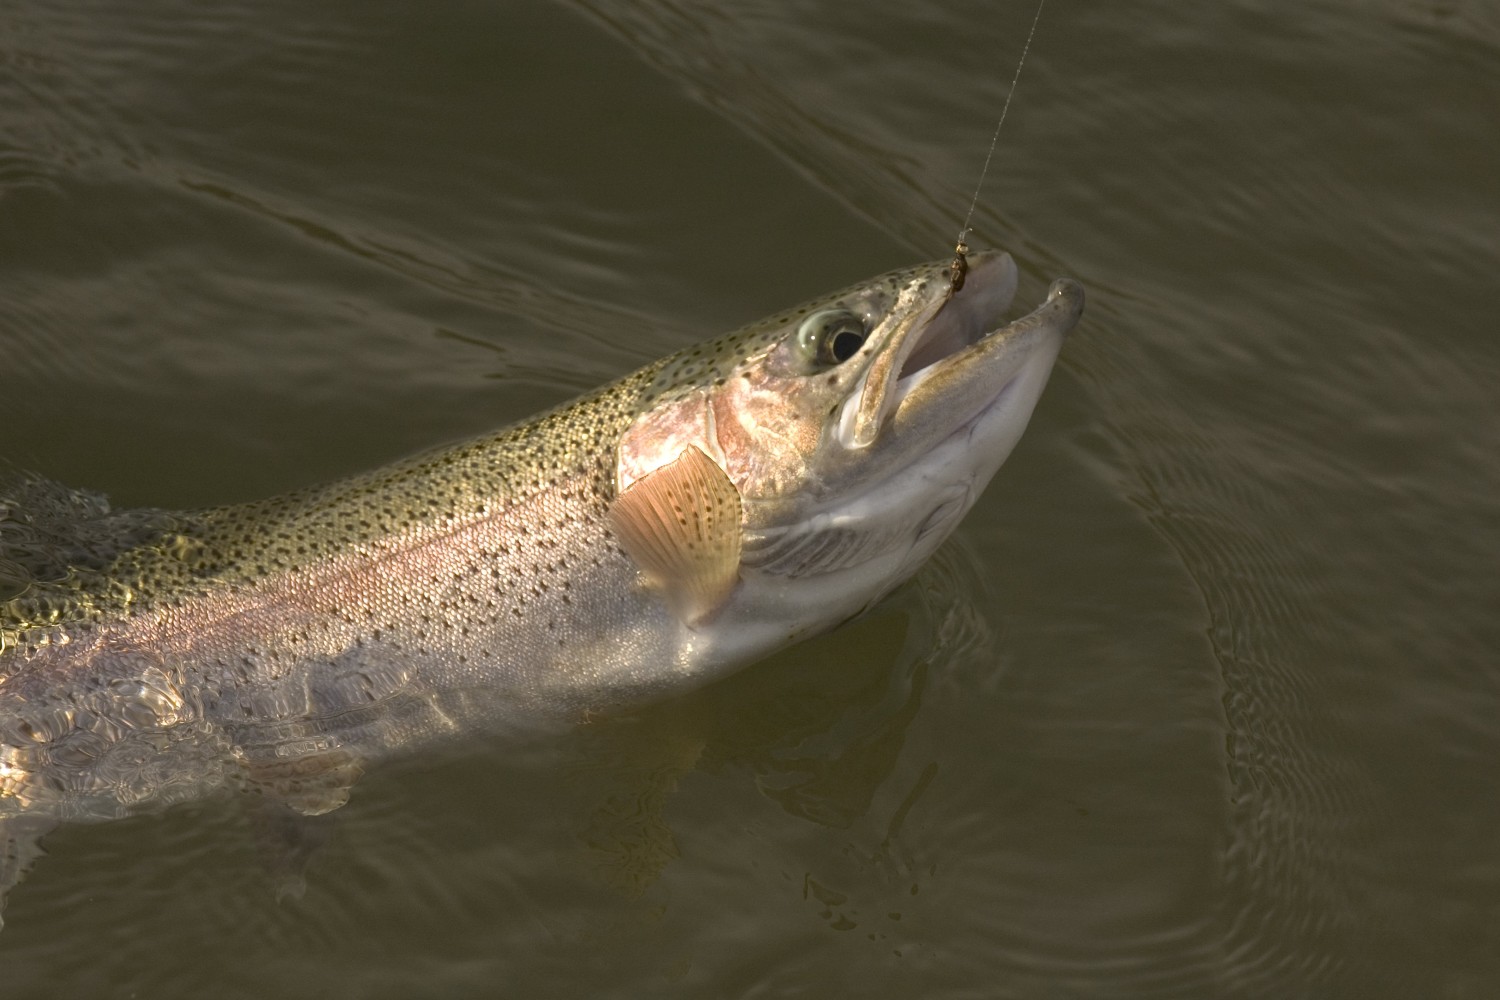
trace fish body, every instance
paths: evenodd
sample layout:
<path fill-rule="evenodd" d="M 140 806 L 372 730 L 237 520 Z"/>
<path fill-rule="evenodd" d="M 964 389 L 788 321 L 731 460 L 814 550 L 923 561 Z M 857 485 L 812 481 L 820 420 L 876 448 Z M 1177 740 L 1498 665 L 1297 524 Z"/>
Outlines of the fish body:
<path fill-rule="evenodd" d="M 105 819 L 231 787 L 250 787 L 307 815 L 336 809 L 368 761 L 473 729 L 581 717 L 687 690 L 857 615 L 911 575 L 954 528 L 1019 438 L 1083 300 L 1078 285 L 1061 279 L 1033 313 L 1000 327 L 1017 282 L 1009 255 L 975 254 L 962 290 L 951 288 L 944 262 L 890 273 L 669 357 L 523 423 L 332 484 L 258 502 L 191 512 L 114 511 L 100 498 L 25 478 L 0 497 L 0 828 L 61 819 Z M 25 850 L 14 846 L 0 863 L 0 891 L 24 866 Z"/>

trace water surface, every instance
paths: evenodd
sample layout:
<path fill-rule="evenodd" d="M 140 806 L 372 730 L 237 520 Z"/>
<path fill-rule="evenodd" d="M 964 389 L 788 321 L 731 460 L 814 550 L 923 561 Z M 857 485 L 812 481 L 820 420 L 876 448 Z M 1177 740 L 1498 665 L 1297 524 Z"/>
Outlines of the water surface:
<path fill-rule="evenodd" d="M 113 824 L 64 828 L 8 906 L 0 953 L 5 995 L 184 996 L 1490 996 L 1500 989 L 1500 669 L 1500 349 L 1493 334 L 1500 245 L 1500 16 L 1484 2 L 1096 4 L 1048 4 L 981 200 L 974 242 L 1015 252 L 1027 305 L 1064 272 L 1084 281 L 1091 304 L 1018 451 L 934 565 L 870 618 L 684 699 L 545 739 L 496 739 L 369 773 L 308 867 L 305 892 L 282 894 L 239 802 L 208 802 Z M 686 344 L 890 267 L 945 254 L 958 228 L 1034 8 L 1011 2 L 353 3 L 15 0 L 0 10 L 0 456 L 128 504 L 183 507 L 245 500 L 338 476 L 522 417 Z"/>

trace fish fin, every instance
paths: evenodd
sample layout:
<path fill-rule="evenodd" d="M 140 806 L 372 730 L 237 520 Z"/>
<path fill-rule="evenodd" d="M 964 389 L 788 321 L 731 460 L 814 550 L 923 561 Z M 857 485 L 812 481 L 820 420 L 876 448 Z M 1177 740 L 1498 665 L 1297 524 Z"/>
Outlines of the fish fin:
<path fill-rule="evenodd" d="M 306 870 L 313 855 L 331 839 L 336 817 L 324 814 L 310 815 L 299 812 L 280 801 L 266 800 L 259 803 L 252 816 L 255 838 L 265 863 L 278 902 L 288 899 L 302 899 L 307 887 Z"/>
<path fill-rule="evenodd" d="M 690 626 L 706 620 L 721 607 L 738 582 L 742 540 L 740 493 L 721 467 L 698 447 L 689 445 L 673 460 L 635 481 L 617 497 L 610 509 L 610 522 L 625 551 L 643 571 L 651 585 L 660 589 L 675 614 Z"/>
<path fill-rule="evenodd" d="M 247 789 L 284 806 L 295 814 L 311 817 L 329 813 L 347 803 L 353 786 L 363 772 L 361 761 L 355 754 L 341 747 L 306 749 L 304 744 L 315 744 L 313 739 L 288 741 L 277 748 L 284 755 L 269 759 L 263 758 L 247 761 Z"/>
<path fill-rule="evenodd" d="M 56 822 L 23 815 L 19 816 L 0 817 L 0 927 L 3 927 L 3 912 L 9 891 L 22 880 L 37 859 L 47 852 L 40 846 L 40 838 L 55 826 Z"/>
<path fill-rule="evenodd" d="M 682 779 L 697 767 L 707 744 L 700 734 L 682 720 L 697 718 L 688 713 L 665 712 L 648 726 L 604 723 L 590 730 L 575 766 L 567 768 L 567 781 L 581 789 L 586 801 L 596 802 L 576 838 L 584 849 L 586 863 L 601 882 L 630 898 L 640 898 L 681 854 L 667 817 L 667 808 Z"/>

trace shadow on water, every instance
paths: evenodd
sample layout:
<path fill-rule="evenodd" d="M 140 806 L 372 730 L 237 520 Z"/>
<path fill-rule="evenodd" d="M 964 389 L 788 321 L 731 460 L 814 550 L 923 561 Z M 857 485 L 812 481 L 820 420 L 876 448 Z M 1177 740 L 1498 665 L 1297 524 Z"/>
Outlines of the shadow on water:
<path fill-rule="evenodd" d="M 985 592 L 967 553 L 959 545 L 946 546 L 915 579 L 860 622 L 795 647 L 697 693 L 579 730 L 576 764 L 569 768 L 570 779 L 599 790 L 578 837 L 593 867 L 607 883 L 632 896 L 640 896 L 680 852 L 666 816 L 674 790 L 696 773 L 731 782 L 750 780 L 760 795 L 797 819 L 842 831 L 869 819 L 874 799 L 898 769 L 909 727 L 920 711 L 929 676 L 961 656 L 982 655 L 993 639 L 976 606 Z M 932 777 L 930 764 L 915 786 L 888 816 L 881 851 L 891 850 L 903 818 Z"/>

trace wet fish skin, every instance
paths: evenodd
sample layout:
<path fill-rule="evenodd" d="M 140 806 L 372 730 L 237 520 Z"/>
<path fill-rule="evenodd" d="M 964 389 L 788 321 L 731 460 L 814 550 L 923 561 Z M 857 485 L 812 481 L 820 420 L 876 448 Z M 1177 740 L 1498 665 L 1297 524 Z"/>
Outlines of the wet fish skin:
<path fill-rule="evenodd" d="M 253 503 L 190 512 L 114 511 L 100 498 L 28 479 L 0 497 L 0 619 L 0 834 L 51 819 L 102 819 L 246 785 L 308 816 L 338 808 L 368 761 L 473 729 L 582 717 L 694 687 L 860 613 L 910 576 L 958 523 L 1018 439 L 1083 300 L 1077 284 L 1060 280 L 1034 313 L 996 331 L 1017 279 L 1008 255 L 975 254 L 962 292 L 949 289 L 945 261 L 890 273 L 666 358 L 524 423 L 339 482 Z M 853 318 L 863 338 L 847 357 L 830 357 L 823 327 Z"/>

